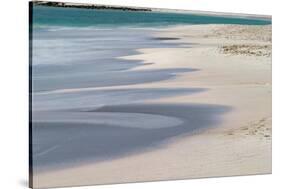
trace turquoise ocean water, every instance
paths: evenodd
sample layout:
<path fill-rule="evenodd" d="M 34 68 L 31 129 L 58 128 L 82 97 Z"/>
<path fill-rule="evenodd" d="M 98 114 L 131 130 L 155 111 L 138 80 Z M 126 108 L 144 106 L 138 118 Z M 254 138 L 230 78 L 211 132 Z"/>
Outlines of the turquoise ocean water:
<path fill-rule="evenodd" d="M 102 27 L 119 26 L 128 26 L 143 27 L 162 26 L 184 24 L 237 24 L 258 25 L 262 25 L 271 24 L 271 20 L 262 18 L 255 18 L 220 16 L 213 16 L 194 14 L 155 12 L 132 11 L 112 10 L 82 9 L 78 8 L 67 8 L 55 7 L 37 6 L 33 6 L 33 22 L 34 26 L 46 26 L 50 25 L 57 26 L 67 26 L 65 27 L 74 26 L 78 27 L 81 26 L 98 26 Z"/>

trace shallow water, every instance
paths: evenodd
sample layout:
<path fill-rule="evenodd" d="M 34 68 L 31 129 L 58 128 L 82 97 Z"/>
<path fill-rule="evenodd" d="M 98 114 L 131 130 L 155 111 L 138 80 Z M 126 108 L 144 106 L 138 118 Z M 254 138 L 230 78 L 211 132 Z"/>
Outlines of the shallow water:
<path fill-rule="evenodd" d="M 49 7 L 39 6 L 33 6 L 33 18 L 35 27 L 50 25 L 78 27 L 92 26 L 99 27 L 136 27 L 140 28 L 147 27 L 163 27 L 171 25 L 190 24 L 238 24 L 257 25 L 272 24 L 270 19 L 247 17 L 209 15 L 184 13 L 158 12 L 153 11 L 151 12 L 136 11 L 106 10 L 89 9 L 69 8 Z"/>
<path fill-rule="evenodd" d="M 177 74 L 201 71 L 196 69 L 186 68 L 135 71 L 131 69 L 144 64 L 141 60 L 124 60 L 119 57 L 137 54 L 137 49 L 144 48 L 183 48 L 176 38 L 157 38 L 152 34 L 156 31 L 160 32 L 159 28 L 111 28 L 65 27 L 53 25 L 55 26 L 35 27 L 33 31 L 32 40 L 33 47 L 32 52 L 32 123 L 33 171 L 45 171 L 83 164 L 90 162 L 99 162 L 121 157 L 131 153 L 139 153 L 146 149 L 154 148 L 173 137 L 190 133 L 194 131 L 214 126 L 219 122 L 221 116 L 231 108 L 222 106 L 197 104 L 150 104 L 146 101 L 169 97 L 194 94 L 207 91 L 209 89 L 195 88 L 176 88 L 172 87 L 160 88 L 145 88 L 109 89 L 102 89 L 102 87 L 120 86 L 156 82 L 175 78 Z M 185 48 L 191 47 L 191 44 L 184 44 Z"/>
<path fill-rule="evenodd" d="M 139 60 L 125 60 L 117 57 L 137 54 L 136 49 L 143 48 L 160 48 L 176 47 L 180 48 L 178 43 L 171 41 L 167 42 L 163 41 L 155 40 L 151 37 L 151 30 L 123 29 L 105 30 L 85 29 L 83 28 L 79 30 L 70 28 L 66 30 L 50 30 L 46 28 L 44 31 L 35 29 L 33 37 L 32 80 L 32 92 L 55 90 L 70 88 L 100 87 L 107 86 L 124 85 L 148 82 L 157 81 L 173 77 L 177 73 L 192 71 L 196 71 L 193 69 L 171 69 L 143 71 L 131 71 L 131 69 L 144 63 Z"/>
<path fill-rule="evenodd" d="M 223 114 L 230 110 L 228 107 L 211 105 L 189 104 L 185 105 L 173 104 L 132 104 L 126 105 L 107 106 L 86 112 L 80 111 L 80 115 L 86 114 L 89 117 L 102 119 L 104 115 L 104 122 L 95 121 L 88 123 L 80 121 L 80 123 L 68 121 L 63 122 L 52 122 L 48 121 L 44 122 L 34 122 L 33 136 L 34 162 L 34 171 L 46 171 L 52 169 L 58 169 L 70 166 L 80 165 L 90 162 L 92 163 L 102 161 L 109 160 L 127 155 L 133 153 L 139 153 L 143 150 L 159 146 L 163 142 L 173 137 L 183 135 L 199 129 L 211 127 L 216 125 Z M 85 118 L 83 115 L 79 117 Z"/>

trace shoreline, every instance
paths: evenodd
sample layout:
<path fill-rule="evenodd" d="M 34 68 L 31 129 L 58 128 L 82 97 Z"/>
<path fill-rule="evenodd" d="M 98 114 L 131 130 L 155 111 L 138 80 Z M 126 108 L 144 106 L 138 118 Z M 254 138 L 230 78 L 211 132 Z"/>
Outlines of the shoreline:
<path fill-rule="evenodd" d="M 130 11 L 139 11 L 160 12 L 170 13 L 185 14 L 191 14 L 202 15 L 211 16 L 209 15 L 216 16 L 224 16 L 228 17 L 245 18 L 272 20 L 272 16 L 270 15 L 259 15 L 255 14 L 239 13 L 219 12 L 210 11 L 192 10 L 171 9 L 159 8 L 139 7 L 131 6 L 111 5 L 100 4 L 80 3 L 60 2 L 53 2 L 36 0 L 31 2 L 35 5 L 47 6 L 52 7 L 78 8 L 91 9 L 102 9 Z"/>
<path fill-rule="evenodd" d="M 69 168 L 62 170 L 34 175 L 34 187 L 81 185 L 147 181 L 183 179 L 209 177 L 271 173 L 271 49 L 267 47 L 271 45 L 271 26 L 199 25 L 171 27 L 158 33 L 154 37 L 179 38 L 176 42 L 195 43 L 191 48 L 163 48 L 139 49 L 140 54 L 132 55 L 120 58 L 131 60 L 143 60 L 144 64 L 132 69 L 137 70 L 143 70 L 177 68 L 184 68 L 199 69 L 199 71 L 188 73 L 178 73 L 175 78 L 157 82 L 110 87 L 106 88 L 159 88 L 164 87 L 209 88 L 205 92 L 188 95 L 182 95 L 174 97 L 163 97 L 158 100 L 152 100 L 146 101 L 147 104 L 154 103 L 196 103 L 213 104 L 234 107 L 232 111 L 223 116 L 223 121 L 217 126 L 192 135 L 182 136 L 178 138 L 173 138 L 161 148 L 139 154 L 135 154 L 110 161 Z M 268 36 L 264 40 L 259 34 Z M 231 49 L 225 51 L 224 46 Z"/>
<path fill-rule="evenodd" d="M 149 8 L 141 8 L 124 6 L 120 6 L 104 5 L 96 4 L 78 3 L 58 2 L 44 1 L 43 1 L 34 1 L 30 2 L 37 6 L 42 6 L 55 7 L 72 8 L 92 9 L 100 9 L 104 10 L 105 9 L 114 10 L 131 11 L 153 11 Z"/>

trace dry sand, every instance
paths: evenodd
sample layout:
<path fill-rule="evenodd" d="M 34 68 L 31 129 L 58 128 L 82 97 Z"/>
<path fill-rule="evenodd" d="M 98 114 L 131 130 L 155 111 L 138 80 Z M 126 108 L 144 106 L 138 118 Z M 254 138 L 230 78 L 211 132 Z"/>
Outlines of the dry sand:
<path fill-rule="evenodd" d="M 271 40 L 271 26 L 207 25 L 172 27 L 154 35 L 157 37 L 166 37 L 181 38 L 177 41 L 192 43 L 191 48 L 187 44 L 186 48 L 146 49 L 139 49 L 143 54 L 135 55 L 121 58 L 130 59 L 142 59 L 146 63 L 153 63 L 134 68 L 135 69 L 194 68 L 200 70 L 194 72 L 181 74 L 174 78 L 169 80 L 147 84 L 142 84 L 110 88 L 167 87 L 207 88 L 207 91 L 190 95 L 164 98 L 147 102 L 192 103 L 199 103 L 231 106 L 233 110 L 224 115 L 223 121 L 217 127 L 190 135 L 172 139 L 160 148 L 114 160 L 56 171 L 39 174 L 34 176 L 34 187 L 81 185 L 130 182 L 208 177 L 256 174 L 264 174 L 271 173 Z"/>

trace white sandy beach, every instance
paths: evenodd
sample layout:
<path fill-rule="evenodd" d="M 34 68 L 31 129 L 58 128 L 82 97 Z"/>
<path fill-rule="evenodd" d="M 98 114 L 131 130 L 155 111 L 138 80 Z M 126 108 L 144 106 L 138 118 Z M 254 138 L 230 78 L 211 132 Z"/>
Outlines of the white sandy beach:
<path fill-rule="evenodd" d="M 208 90 L 193 94 L 160 98 L 156 100 L 147 101 L 147 103 L 200 103 L 227 106 L 231 107 L 231 111 L 225 114 L 221 123 L 215 127 L 191 134 L 174 138 L 168 141 L 159 148 L 108 161 L 78 166 L 56 171 L 50 171 L 34 175 L 34 187 L 61 186 L 69 186 L 97 184 L 179 179 L 256 174 L 264 174 L 271 173 L 271 95 L 272 91 L 271 84 L 271 26 L 213 25 L 194 25 L 190 26 L 179 26 L 166 29 L 159 33 L 155 33 L 155 37 L 161 37 L 180 38 L 176 41 L 193 44 L 184 48 L 139 49 L 140 54 L 120 58 L 143 60 L 146 64 L 132 69 L 140 70 L 174 68 L 193 68 L 199 70 L 188 73 L 181 73 L 172 79 L 156 82 L 123 86 L 103 87 L 109 89 L 154 88 L 168 87 L 173 88 L 207 88 Z"/>

